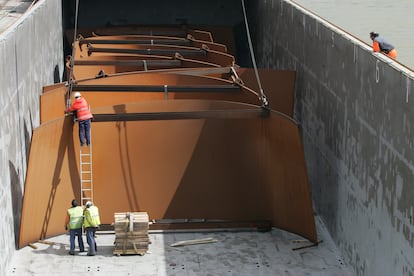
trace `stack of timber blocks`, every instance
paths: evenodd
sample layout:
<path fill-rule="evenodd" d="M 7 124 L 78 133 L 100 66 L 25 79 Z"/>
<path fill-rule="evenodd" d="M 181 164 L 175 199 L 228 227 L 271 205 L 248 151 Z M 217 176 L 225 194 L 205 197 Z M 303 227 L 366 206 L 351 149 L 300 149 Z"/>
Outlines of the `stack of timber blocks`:
<path fill-rule="evenodd" d="M 143 255 L 147 252 L 149 243 L 149 237 L 148 233 L 149 225 L 149 218 L 147 212 L 125 212 L 121 213 L 115 213 L 115 226 L 114 224 L 115 232 L 115 247 L 113 253 L 115 255 Z"/>

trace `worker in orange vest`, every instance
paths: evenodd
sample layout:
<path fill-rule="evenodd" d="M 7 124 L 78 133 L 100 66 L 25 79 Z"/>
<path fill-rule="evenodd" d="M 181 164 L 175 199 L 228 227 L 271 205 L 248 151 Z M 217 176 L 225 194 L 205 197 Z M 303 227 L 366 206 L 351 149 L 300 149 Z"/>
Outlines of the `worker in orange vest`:
<path fill-rule="evenodd" d="M 90 126 L 91 120 L 93 116 L 90 111 L 89 106 L 85 98 L 81 96 L 81 93 L 77 92 L 75 92 L 75 96 L 74 94 L 75 100 L 73 104 L 65 111 L 67 113 L 76 111 L 76 117 L 78 121 L 80 145 L 83 146 L 85 145 L 85 139 L 86 141 L 86 145 L 89 146 L 90 144 Z"/>
<path fill-rule="evenodd" d="M 388 56 L 394 59 L 398 58 L 397 57 L 397 52 L 394 47 L 393 45 L 392 45 L 377 33 L 375 32 L 370 32 L 370 37 L 373 42 L 373 51 L 376 52 L 380 52 L 384 53 Z"/>

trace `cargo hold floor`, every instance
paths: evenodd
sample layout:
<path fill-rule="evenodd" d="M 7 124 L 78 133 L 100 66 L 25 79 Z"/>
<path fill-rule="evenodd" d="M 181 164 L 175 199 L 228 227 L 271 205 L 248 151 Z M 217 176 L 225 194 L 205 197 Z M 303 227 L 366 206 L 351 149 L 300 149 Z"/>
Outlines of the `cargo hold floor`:
<path fill-rule="evenodd" d="M 300 249 L 296 249 L 310 244 L 300 236 L 275 228 L 271 231 L 262 233 L 254 231 L 175 231 L 165 232 L 150 231 L 149 235 L 150 241 L 148 252 L 142 256 L 138 255 L 125 255 L 117 256 L 113 254 L 115 234 L 111 233 L 98 233 L 97 237 L 98 251 L 96 256 L 87 256 L 85 252 L 76 251 L 74 256 L 68 255 L 69 235 L 62 235 L 46 240 L 55 244 L 34 243 L 36 249 L 27 246 L 15 252 L 11 265 L 7 271 L 7 275 L 147 275 L 318 275 L 355 275 L 352 270 L 344 261 L 320 219 L 316 217 L 318 236 L 322 242 L 317 246 Z M 212 238 L 215 242 L 175 247 L 170 246 L 175 242 Z M 83 236 L 86 245 L 86 238 Z"/>

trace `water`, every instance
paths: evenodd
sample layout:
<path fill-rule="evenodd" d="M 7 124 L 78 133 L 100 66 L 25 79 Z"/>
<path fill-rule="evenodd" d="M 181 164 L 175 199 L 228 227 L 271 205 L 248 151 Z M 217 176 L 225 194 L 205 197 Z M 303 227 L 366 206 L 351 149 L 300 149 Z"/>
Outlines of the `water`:
<path fill-rule="evenodd" d="M 414 0 L 396 0 L 392 1 L 388 0 L 293 0 L 299 5 L 309 10 L 368 44 L 373 44 L 369 37 L 369 33 L 373 31 L 377 32 L 395 46 L 398 53 L 397 61 L 414 70 L 414 38 L 412 29 L 414 26 Z"/>

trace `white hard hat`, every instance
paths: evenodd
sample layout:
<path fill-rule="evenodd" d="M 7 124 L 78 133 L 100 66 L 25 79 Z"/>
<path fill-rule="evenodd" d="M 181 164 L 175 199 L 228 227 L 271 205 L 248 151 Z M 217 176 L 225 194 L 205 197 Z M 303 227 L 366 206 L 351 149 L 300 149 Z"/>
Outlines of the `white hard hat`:
<path fill-rule="evenodd" d="M 93 205 L 94 204 L 90 201 L 87 201 L 86 203 L 86 207 L 89 207 Z"/>
<path fill-rule="evenodd" d="M 81 97 L 81 93 L 79 92 L 75 92 L 74 97 L 76 98 Z"/>

